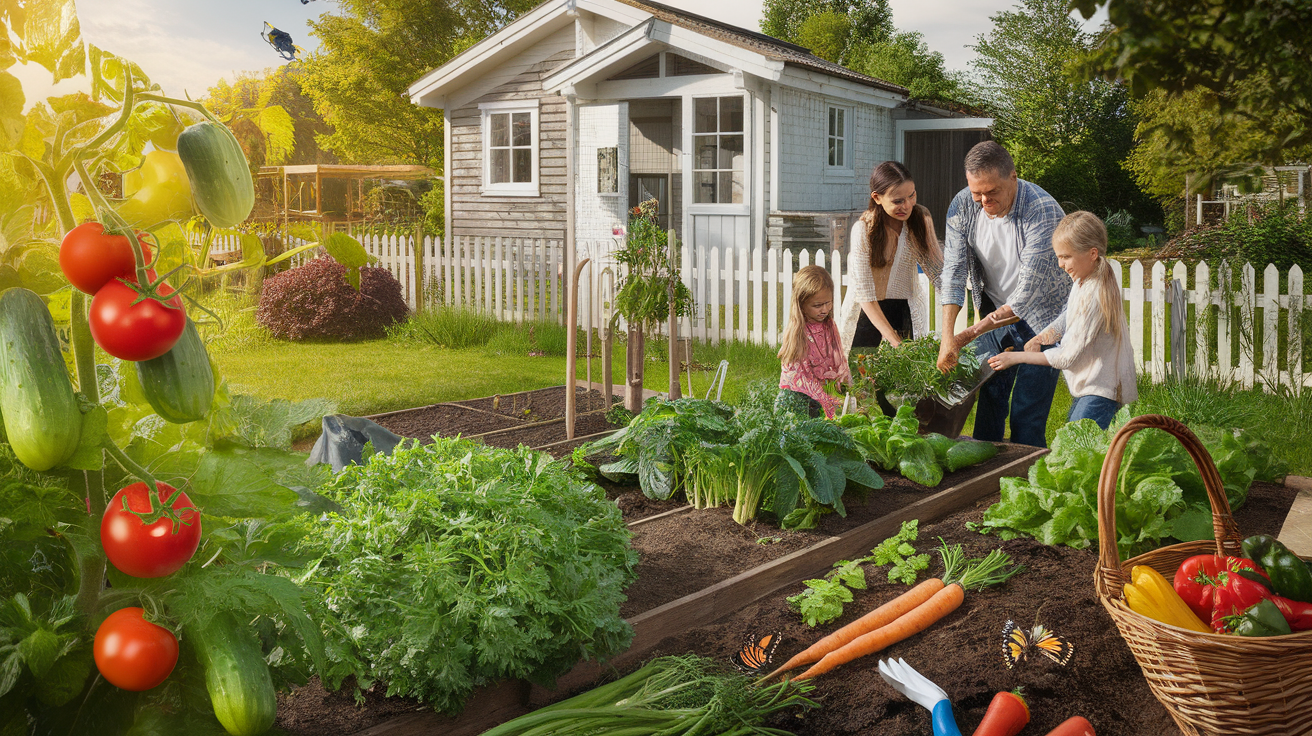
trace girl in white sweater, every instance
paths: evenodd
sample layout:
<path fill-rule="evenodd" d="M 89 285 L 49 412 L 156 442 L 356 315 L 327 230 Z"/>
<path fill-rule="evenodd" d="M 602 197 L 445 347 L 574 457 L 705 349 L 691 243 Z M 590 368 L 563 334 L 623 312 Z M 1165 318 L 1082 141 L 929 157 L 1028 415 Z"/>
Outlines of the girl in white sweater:
<path fill-rule="evenodd" d="M 1121 287 L 1106 257 L 1107 235 L 1105 225 L 1097 216 L 1085 211 L 1077 211 L 1065 216 L 1052 234 L 1052 244 L 1060 265 L 1074 282 L 1065 308 L 1052 323 L 1025 345 L 1023 352 L 1004 352 L 989 358 L 989 364 L 998 371 L 1019 363 L 1046 365 L 1062 370 L 1073 400 L 1068 421 L 1090 418 L 1105 430 L 1121 406 L 1137 400 L 1137 385 L 1128 325 L 1124 314 Z M 1042 346 L 1060 343 L 1045 351 Z"/>

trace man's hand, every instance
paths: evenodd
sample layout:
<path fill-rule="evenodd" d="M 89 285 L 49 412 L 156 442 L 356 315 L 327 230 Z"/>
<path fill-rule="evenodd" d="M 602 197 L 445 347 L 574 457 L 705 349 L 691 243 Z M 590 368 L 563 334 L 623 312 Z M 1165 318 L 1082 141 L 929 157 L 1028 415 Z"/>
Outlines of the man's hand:
<path fill-rule="evenodd" d="M 955 367 L 958 361 L 959 355 L 959 350 L 955 344 L 955 339 L 950 340 L 943 340 L 940 344 L 939 356 L 937 362 L 937 367 L 941 372 L 945 373 Z"/>
<path fill-rule="evenodd" d="M 1016 316 L 1013 308 L 1009 305 L 1004 305 L 990 314 L 989 317 L 995 322 L 1003 322 Z"/>

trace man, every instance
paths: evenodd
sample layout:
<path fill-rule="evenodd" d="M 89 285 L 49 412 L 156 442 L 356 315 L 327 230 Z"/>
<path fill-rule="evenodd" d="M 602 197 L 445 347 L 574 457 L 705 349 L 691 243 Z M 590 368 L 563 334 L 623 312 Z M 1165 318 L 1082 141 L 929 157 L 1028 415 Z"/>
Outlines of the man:
<path fill-rule="evenodd" d="M 964 302 L 966 280 L 969 275 L 975 303 L 996 322 L 1018 317 L 1020 321 L 988 332 L 975 341 L 976 354 L 985 359 L 1010 347 L 1019 351 L 1061 312 L 1072 284 L 1059 266 L 1051 245 L 1051 235 L 1065 213 L 1049 193 L 1031 182 L 1018 179 L 1011 156 L 997 142 L 985 141 L 974 146 L 964 159 L 968 186 L 956 195 L 947 212 L 940 303 L 942 307 L 942 339 L 937 367 L 945 371 L 957 364 L 955 322 Z M 1000 372 L 980 390 L 973 437 L 980 440 L 1002 441 L 1010 417 L 1012 442 L 1042 447 L 1046 445 L 1045 429 L 1060 371 L 1046 366 L 1017 365 Z"/>

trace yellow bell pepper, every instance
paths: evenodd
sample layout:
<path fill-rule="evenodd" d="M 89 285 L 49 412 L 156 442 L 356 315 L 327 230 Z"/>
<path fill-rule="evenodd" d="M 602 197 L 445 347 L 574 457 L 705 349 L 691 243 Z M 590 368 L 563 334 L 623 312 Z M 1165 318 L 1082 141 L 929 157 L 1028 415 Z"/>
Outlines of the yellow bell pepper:
<path fill-rule="evenodd" d="M 1131 583 L 1124 585 L 1125 598 L 1131 610 L 1164 623 L 1202 633 L 1213 633 L 1188 606 L 1165 578 L 1153 568 L 1141 565 L 1133 568 L 1131 572 Z"/>
<path fill-rule="evenodd" d="M 148 153 L 139 169 L 124 175 L 124 189 L 129 198 L 118 205 L 118 213 L 134 227 L 149 228 L 170 220 L 186 220 L 194 214 L 191 186 L 179 154 L 169 151 L 156 150 Z"/>

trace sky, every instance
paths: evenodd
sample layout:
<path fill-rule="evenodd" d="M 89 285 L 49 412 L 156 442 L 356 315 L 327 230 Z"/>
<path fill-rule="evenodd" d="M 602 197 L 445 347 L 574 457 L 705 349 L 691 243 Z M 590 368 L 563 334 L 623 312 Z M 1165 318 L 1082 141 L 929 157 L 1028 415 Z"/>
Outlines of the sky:
<path fill-rule="evenodd" d="M 260 37 L 265 21 L 291 34 L 295 43 L 310 53 L 317 47 L 306 21 L 338 9 L 333 0 L 214 0 L 76 0 L 84 40 L 137 62 L 149 77 L 172 96 L 200 97 L 221 78 L 232 79 L 241 71 L 256 72 L 285 63 Z M 943 54 L 946 68 L 964 70 L 975 53 L 966 47 L 991 29 L 989 15 L 1007 7 L 1004 0 L 890 0 L 894 23 L 899 30 L 922 32 L 931 49 Z M 708 8 L 704 0 L 662 0 L 667 4 L 755 30 L 759 27 L 761 0 L 720 0 Z M 28 106 L 52 93 L 48 73 L 34 65 L 17 65 L 11 69 L 23 82 Z M 60 93 L 72 91 L 73 81 L 52 89 Z M 1085 27 L 1092 30 L 1104 15 L 1100 13 Z"/>

